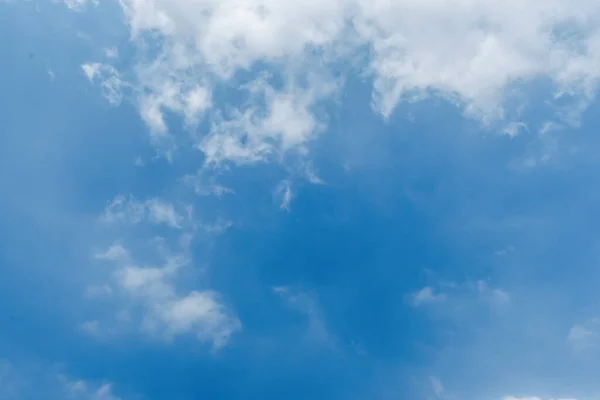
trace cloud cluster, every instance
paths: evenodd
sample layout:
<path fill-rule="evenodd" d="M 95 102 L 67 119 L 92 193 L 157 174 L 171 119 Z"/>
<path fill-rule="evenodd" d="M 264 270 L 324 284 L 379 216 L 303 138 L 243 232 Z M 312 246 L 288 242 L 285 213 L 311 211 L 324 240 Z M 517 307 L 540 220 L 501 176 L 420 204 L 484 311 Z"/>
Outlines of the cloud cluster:
<path fill-rule="evenodd" d="M 499 308 L 507 306 L 510 302 L 510 294 L 502 289 L 492 287 L 484 281 L 481 280 L 473 282 L 468 282 L 461 284 L 450 282 L 441 282 L 438 289 L 427 286 L 409 295 L 409 301 L 413 307 L 418 307 L 436 304 L 445 304 L 454 305 L 471 301 L 474 299 L 479 303 L 484 303 L 494 308 Z"/>
<path fill-rule="evenodd" d="M 342 90 L 344 80 L 359 75 L 371 77 L 373 105 L 385 117 L 389 116 L 400 101 L 420 99 L 432 95 L 441 96 L 462 106 L 469 113 L 487 122 L 507 118 L 509 127 L 524 126 L 519 114 L 521 104 L 514 105 L 515 93 L 529 84 L 542 83 L 555 100 L 561 98 L 579 112 L 594 98 L 600 74 L 596 67 L 600 61 L 600 4 L 590 0 L 508 1 L 480 0 L 343 0 L 309 1 L 298 4 L 283 0 L 121 0 L 123 11 L 141 61 L 132 67 L 136 98 L 142 118 L 151 129 L 153 142 L 161 146 L 172 145 L 165 116 L 166 112 L 181 115 L 187 126 L 194 126 L 209 112 L 211 126 L 197 138 L 196 146 L 204 152 L 209 163 L 252 163 L 280 157 L 290 150 L 302 152 L 327 123 L 318 107 Z M 215 98 L 216 88 L 219 93 L 230 92 L 231 96 Z M 506 107 L 517 110 L 515 115 L 505 115 Z M 109 82 L 115 75 L 105 66 Z"/>
<path fill-rule="evenodd" d="M 115 243 L 106 250 L 94 255 L 95 260 L 113 267 L 108 282 L 86 288 L 85 294 L 88 299 L 114 299 L 119 308 L 114 317 L 115 327 L 103 328 L 104 322 L 97 320 L 90 320 L 81 324 L 81 328 L 91 334 L 100 336 L 110 333 L 117 333 L 121 330 L 138 326 L 143 332 L 169 340 L 177 336 L 189 334 L 195 335 L 199 341 L 211 344 L 215 349 L 225 345 L 233 333 L 241 329 L 241 324 L 233 312 L 224 305 L 219 294 L 211 290 L 193 290 L 181 293 L 177 285 L 177 277 L 181 269 L 192 264 L 189 249 L 195 226 L 190 220 L 191 209 L 186 208 L 187 214 L 179 213 L 171 203 L 158 199 L 143 201 L 119 196 L 106 207 L 103 220 L 112 223 L 118 222 L 133 225 L 145 223 L 147 229 L 153 225 L 163 225 L 177 233 L 177 249 L 173 250 L 166 239 L 158 237 L 148 241 L 144 255 L 150 261 L 140 262 L 133 256 L 131 251 L 119 243 Z M 220 233 L 226 227 L 220 225 L 220 229 L 210 227 L 204 230 L 209 234 Z"/>

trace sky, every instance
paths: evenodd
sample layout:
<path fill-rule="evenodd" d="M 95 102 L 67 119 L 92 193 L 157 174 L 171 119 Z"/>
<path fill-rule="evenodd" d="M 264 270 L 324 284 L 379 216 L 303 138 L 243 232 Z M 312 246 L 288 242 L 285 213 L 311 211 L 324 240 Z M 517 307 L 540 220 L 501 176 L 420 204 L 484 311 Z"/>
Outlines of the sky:
<path fill-rule="evenodd" d="M 0 0 L 0 400 L 195 400 L 199 399 L 454 400 L 600 400 L 600 297 L 599 163 L 600 3 L 590 0 L 279 0 Z"/>

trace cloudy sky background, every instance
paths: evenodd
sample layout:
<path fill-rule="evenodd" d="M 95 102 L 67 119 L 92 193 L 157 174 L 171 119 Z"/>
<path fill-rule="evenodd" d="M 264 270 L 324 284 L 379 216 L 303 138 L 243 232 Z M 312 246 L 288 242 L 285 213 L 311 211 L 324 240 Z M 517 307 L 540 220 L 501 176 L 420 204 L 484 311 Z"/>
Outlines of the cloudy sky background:
<path fill-rule="evenodd" d="M 600 3 L 589 0 L 307 0 L 295 3 L 284 0 L 1 0 L 0 5 L 0 187 L 0 399 L 167 400 L 220 399 L 600 400 L 599 217 L 599 105 L 595 98 L 600 80 Z"/>

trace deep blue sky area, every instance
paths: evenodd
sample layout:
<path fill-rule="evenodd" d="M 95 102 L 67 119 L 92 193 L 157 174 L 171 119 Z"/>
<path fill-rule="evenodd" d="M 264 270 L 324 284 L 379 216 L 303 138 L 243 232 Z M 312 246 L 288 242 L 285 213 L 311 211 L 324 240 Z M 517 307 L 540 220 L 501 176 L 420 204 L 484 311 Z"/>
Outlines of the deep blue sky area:
<path fill-rule="evenodd" d="M 0 0 L 0 400 L 195 400 L 200 399 L 379 400 L 599 400 L 600 278 L 599 102 L 595 99 L 600 78 L 600 6 L 591 0 L 514 1 L 321 0 L 293 3 L 282 0 Z"/>

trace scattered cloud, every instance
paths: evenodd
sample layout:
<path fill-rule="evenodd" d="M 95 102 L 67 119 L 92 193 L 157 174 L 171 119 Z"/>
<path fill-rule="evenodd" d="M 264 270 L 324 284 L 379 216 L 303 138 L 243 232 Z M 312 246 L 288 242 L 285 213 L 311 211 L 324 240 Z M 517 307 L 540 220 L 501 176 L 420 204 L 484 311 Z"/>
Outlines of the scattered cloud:
<path fill-rule="evenodd" d="M 94 258 L 102 260 L 118 261 L 119 260 L 127 260 L 129 257 L 129 253 L 124 247 L 119 244 L 113 244 L 104 252 L 99 253 L 94 255 Z"/>
<path fill-rule="evenodd" d="M 382 116 L 389 117 L 399 102 L 440 96 L 463 107 L 466 113 L 486 123 L 505 121 L 500 129 L 513 136 L 527 128 L 527 121 L 520 120 L 526 96 L 517 95 L 527 84 L 545 80 L 549 83 L 547 100 L 570 103 L 569 111 L 557 108 L 557 118 L 571 125 L 595 96 L 600 76 L 596 66 L 600 57 L 600 6 L 590 0 L 577 0 L 576 7 L 566 0 L 520 2 L 429 1 L 405 0 L 395 2 L 358 0 L 311 1 L 299 7 L 282 0 L 240 2 L 236 0 L 198 1 L 125 0 L 120 2 L 134 43 L 140 52 L 145 53 L 148 34 L 159 36 L 159 47 L 147 52 L 135 68 L 134 86 L 141 117 L 150 129 L 153 144 L 174 148 L 164 116 L 165 111 L 179 114 L 189 126 L 196 124 L 208 113 L 211 121 L 210 133 L 199 138 L 197 147 L 204 152 L 208 164 L 227 162 L 243 164 L 276 160 L 289 151 L 305 154 L 307 143 L 316 138 L 328 123 L 316 112 L 322 102 L 333 100 L 343 87 L 344 79 L 352 74 L 372 77 L 373 106 Z M 112 103 L 120 102 L 118 73 L 111 67 L 99 64 L 86 64 L 87 71 L 103 69 L 102 85 Z M 243 104 L 214 104 L 213 89 L 224 85 L 238 92 Z M 240 84 L 240 71 L 252 72 Z"/>
<path fill-rule="evenodd" d="M 153 199 L 146 202 L 146 207 L 148 211 L 148 216 L 151 221 L 158 224 L 165 224 L 172 228 L 181 229 L 181 223 L 183 219 L 175 210 L 173 205 L 162 201 L 157 199 Z"/>
<path fill-rule="evenodd" d="M 202 342 L 211 343 L 214 348 L 219 348 L 225 345 L 232 334 L 241 329 L 241 324 L 235 315 L 222 303 L 220 295 L 214 291 L 206 290 L 201 291 L 195 290 L 185 294 L 179 294 L 175 282 L 176 276 L 180 269 L 190 262 L 186 255 L 168 255 L 163 265 L 157 267 L 137 265 L 133 259 L 119 256 L 130 252 L 122 250 L 121 245 L 113 245 L 105 252 L 111 256 L 100 257 L 100 259 L 110 261 L 114 266 L 111 283 L 89 287 L 86 291 L 86 297 L 98 297 L 97 295 L 115 294 L 119 296 L 116 300 L 119 304 L 121 309 L 116 317 L 117 322 L 123 322 L 123 307 L 133 310 L 141 308 L 142 312 L 140 323 L 140 329 L 145 332 L 169 340 L 179 335 L 193 334 Z M 101 336 L 100 321 L 94 320 L 82 323 L 81 328 L 95 336 Z M 110 327 L 107 332 L 112 332 L 116 329 Z M 128 317 L 127 322 L 132 318 Z"/>
<path fill-rule="evenodd" d="M 480 280 L 473 282 L 468 282 L 460 284 L 449 282 L 441 282 L 436 289 L 430 286 L 426 286 L 420 290 L 413 293 L 409 296 L 409 302 L 414 307 L 419 307 L 429 305 L 437 305 L 441 307 L 448 307 L 456 310 L 458 308 L 463 309 L 469 303 L 484 305 L 498 311 L 502 310 L 509 306 L 510 302 L 510 294 L 506 291 L 502 289 L 491 287 L 485 282 Z"/>
<path fill-rule="evenodd" d="M 293 194 L 291 186 L 291 182 L 289 180 L 281 181 L 274 191 L 274 195 L 276 200 L 279 204 L 280 209 L 284 210 L 289 212 L 292 199 L 293 199 Z"/>
<path fill-rule="evenodd" d="M 189 214 L 189 208 L 179 211 L 176 210 L 174 205 L 163 200 L 155 198 L 144 201 L 138 201 L 133 197 L 117 196 L 109 203 L 105 209 L 103 219 L 108 222 L 124 222 L 132 224 L 137 224 L 143 221 L 148 221 L 160 225 L 162 224 L 174 229 L 182 229 L 182 224 L 186 223 L 187 214 Z"/>
<path fill-rule="evenodd" d="M 104 97 L 108 100 L 111 105 L 117 106 L 122 102 L 124 95 L 123 90 L 129 85 L 121 79 L 121 75 L 113 66 L 99 63 L 84 63 L 81 67 L 83 72 L 90 82 L 94 83 L 99 83 Z"/>
<path fill-rule="evenodd" d="M 80 12 L 85 10 L 88 4 L 90 4 L 94 6 L 98 6 L 100 2 L 99 0 L 54 0 L 64 3 L 70 10 Z"/>
<path fill-rule="evenodd" d="M 412 297 L 412 304 L 416 307 L 420 306 L 424 304 L 428 304 L 443 301 L 446 299 L 446 295 L 442 293 L 438 294 L 435 293 L 433 288 L 429 287 L 424 287 L 424 288 L 412 294 L 411 299 Z"/>
<path fill-rule="evenodd" d="M 213 196 L 220 197 L 227 194 L 235 194 L 234 190 L 231 189 L 222 185 L 217 182 L 217 176 L 213 170 L 203 167 L 194 174 L 187 175 L 183 177 L 183 183 L 194 190 L 197 195 L 202 196 Z"/>
<path fill-rule="evenodd" d="M 89 320 L 91 321 L 86 321 L 80 324 L 79 328 L 86 333 L 92 336 L 100 337 L 103 333 L 100 327 L 100 322 L 97 320 Z"/>
<path fill-rule="evenodd" d="M 59 368 L 27 363 L 17 363 L 0 359 L 0 399 L 12 399 L 47 398 L 82 400 L 123 400 L 115 394 L 111 383 L 95 383 L 70 377 L 60 372 Z"/>
<path fill-rule="evenodd" d="M 115 47 L 109 47 L 104 49 L 104 56 L 110 59 L 114 59 L 118 58 L 119 54 L 118 49 Z"/>
<path fill-rule="evenodd" d="M 79 380 L 77 381 L 67 383 L 68 394 L 75 399 L 88 400 L 120 400 L 121 398 L 114 395 L 112 391 L 112 384 L 104 384 L 96 389 L 92 389 L 88 388 L 88 384 L 84 381 Z"/>

